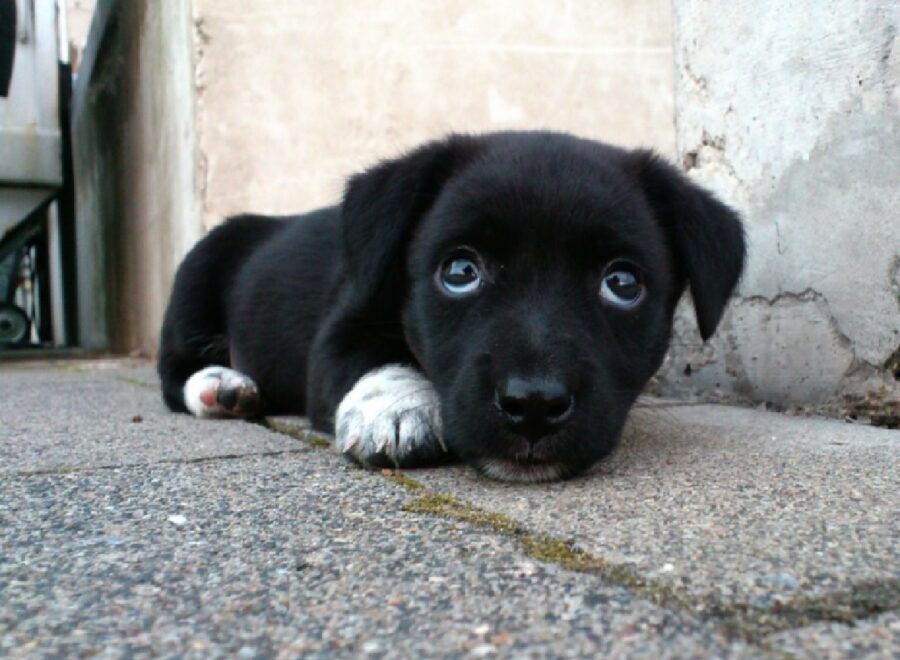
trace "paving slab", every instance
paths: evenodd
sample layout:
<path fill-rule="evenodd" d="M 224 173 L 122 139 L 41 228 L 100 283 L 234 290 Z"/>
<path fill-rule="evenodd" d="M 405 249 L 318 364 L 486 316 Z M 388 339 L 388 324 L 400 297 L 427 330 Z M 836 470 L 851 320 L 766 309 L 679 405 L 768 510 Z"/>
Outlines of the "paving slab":
<path fill-rule="evenodd" d="M 151 363 L 114 360 L 0 368 L 0 655 L 161 655 L 199 657 L 381 656 L 635 657 L 896 656 L 900 582 L 900 444 L 898 432 L 721 406 L 678 405 L 648 399 L 636 410 L 619 452 L 583 479 L 544 485 L 501 485 L 460 466 L 385 476 L 354 467 L 307 435 L 305 419 L 269 420 L 295 437 L 248 423 L 200 421 L 164 410 Z M 562 560 L 534 546 L 537 542 L 571 554 Z M 417 506 L 428 499 L 451 508 Z"/>
<path fill-rule="evenodd" d="M 900 656 L 900 615 L 893 612 L 851 625 L 834 623 L 824 623 L 772 635 L 766 640 L 768 648 L 782 653 L 789 657 L 797 657 L 816 658 L 820 660 L 842 660 L 848 658 L 859 658 L 895 660 Z"/>
<path fill-rule="evenodd" d="M 535 657 L 718 657 L 755 652 L 741 642 L 727 642 L 715 627 L 656 606 L 625 589 L 524 556 L 512 540 L 481 528 L 402 510 L 414 494 L 374 473 L 362 471 L 326 451 L 278 456 L 251 456 L 199 463 L 152 465 L 57 475 L 0 476 L 0 655 L 15 657 L 94 655 L 105 657 L 160 655 L 187 657 L 288 657 L 300 654 L 322 657 L 522 656 Z"/>
<path fill-rule="evenodd" d="M 428 487 L 518 520 L 529 527 L 572 541 L 590 554 L 618 563 L 688 594 L 713 596 L 717 602 L 741 602 L 764 608 L 791 598 L 827 595 L 868 581 L 892 584 L 892 600 L 900 597 L 900 432 L 725 406 L 695 405 L 636 409 L 619 451 L 587 477 L 567 482 L 526 486 L 492 482 L 463 467 L 409 473 Z"/>
<path fill-rule="evenodd" d="M 291 438 L 276 435 L 257 425 L 194 419 L 187 415 L 170 413 L 163 405 L 153 367 L 146 362 L 109 360 L 96 362 L 64 362 L 55 366 L 38 363 L 0 364 L 0 473 L 35 472 L 68 469 L 79 469 L 176 460 L 195 460 L 212 457 L 299 450 L 305 447 Z"/>

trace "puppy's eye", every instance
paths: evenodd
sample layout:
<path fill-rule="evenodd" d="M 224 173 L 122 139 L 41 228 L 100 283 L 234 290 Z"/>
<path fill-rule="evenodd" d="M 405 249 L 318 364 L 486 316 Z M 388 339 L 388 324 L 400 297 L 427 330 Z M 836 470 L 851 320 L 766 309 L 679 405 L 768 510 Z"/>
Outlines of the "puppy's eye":
<path fill-rule="evenodd" d="M 440 286 L 448 293 L 455 296 L 469 295 L 478 291 L 483 283 L 482 271 L 478 257 L 473 253 L 466 252 L 454 254 L 443 261 L 437 273 Z"/>
<path fill-rule="evenodd" d="M 635 265 L 625 261 L 614 261 L 606 269 L 602 279 L 600 291 L 601 298 L 606 302 L 621 309 L 631 309 L 637 306 L 644 298 L 645 290 L 639 269 Z"/>

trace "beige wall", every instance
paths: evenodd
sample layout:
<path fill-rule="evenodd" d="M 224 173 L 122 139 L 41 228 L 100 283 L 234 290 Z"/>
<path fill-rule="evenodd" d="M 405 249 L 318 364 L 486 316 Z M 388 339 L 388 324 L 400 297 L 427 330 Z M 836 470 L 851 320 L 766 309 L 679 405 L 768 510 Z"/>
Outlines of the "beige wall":
<path fill-rule="evenodd" d="M 77 70 L 89 33 L 92 15 L 96 4 L 96 0 L 67 0 L 67 22 L 73 70 Z"/>
<path fill-rule="evenodd" d="M 392 1 L 333 0 L 194 0 L 197 54 L 198 123 L 205 225 L 210 226 L 228 214 L 246 210 L 284 214 L 336 202 L 346 176 L 382 157 L 450 131 L 477 131 L 519 128 L 550 128 L 567 130 L 629 146 L 653 146 L 668 156 L 675 154 L 670 0 L 576 0 Z"/>
<path fill-rule="evenodd" d="M 517 0 L 466 2 L 455 0 L 192 0 L 99 0 L 98 8 L 119 10 L 118 30 L 110 30 L 95 66 L 79 73 L 80 104 L 75 129 L 79 205 L 81 325 L 86 346 L 155 353 L 162 316 L 177 263 L 203 231 L 236 211 L 295 213 L 338 201 L 345 177 L 379 159 L 446 132 L 526 128 L 560 128 L 622 144 L 652 146 L 671 156 L 675 152 L 669 0 L 558 1 Z M 70 0 L 73 44 L 82 44 L 92 0 Z"/>

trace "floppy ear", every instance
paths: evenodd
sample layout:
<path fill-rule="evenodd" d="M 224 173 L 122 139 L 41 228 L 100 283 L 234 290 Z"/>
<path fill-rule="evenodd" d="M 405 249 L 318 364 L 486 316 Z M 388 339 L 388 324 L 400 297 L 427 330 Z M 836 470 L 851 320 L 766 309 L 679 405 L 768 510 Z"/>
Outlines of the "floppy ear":
<path fill-rule="evenodd" d="M 404 278 L 406 247 L 418 222 L 436 201 L 443 186 L 472 155 L 476 147 L 476 139 L 452 134 L 446 140 L 429 143 L 401 157 L 383 162 L 349 180 L 342 203 L 343 244 L 347 270 L 355 291 L 361 301 L 370 302 L 384 295 L 396 296 L 405 289 Z"/>
<path fill-rule="evenodd" d="M 694 184 L 676 169 L 650 152 L 640 150 L 637 154 L 639 176 L 643 190 L 655 213 L 667 232 L 678 265 L 688 280 L 700 332 L 705 341 L 713 334 L 721 318 L 728 300 L 742 273 L 746 249 L 743 229 L 737 213 Z"/>

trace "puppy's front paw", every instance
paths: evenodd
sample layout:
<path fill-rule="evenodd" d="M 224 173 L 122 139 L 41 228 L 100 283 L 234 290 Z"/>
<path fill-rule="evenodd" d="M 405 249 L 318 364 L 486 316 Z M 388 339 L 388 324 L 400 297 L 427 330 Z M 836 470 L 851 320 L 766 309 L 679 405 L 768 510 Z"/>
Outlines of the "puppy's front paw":
<path fill-rule="evenodd" d="M 337 449 L 365 465 L 377 467 L 411 467 L 437 463 L 447 459 L 447 450 L 443 443 L 439 399 L 431 383 L 417 370 L 401 365 L 388 365 L 364 375 L 346 395 L 338 407 L 335 422 L 335 441 Z"/>
<path fill-rule="evenodd" d="M 234 417 L 250 418 L 259 412 L 259 394 L 257 386 L 251 378 L 235 370 L 219 366 L 211 366 L 194 373 L 184 385 L 183 394 L 185 405 L 195 416 L 203 418 Z"/>

